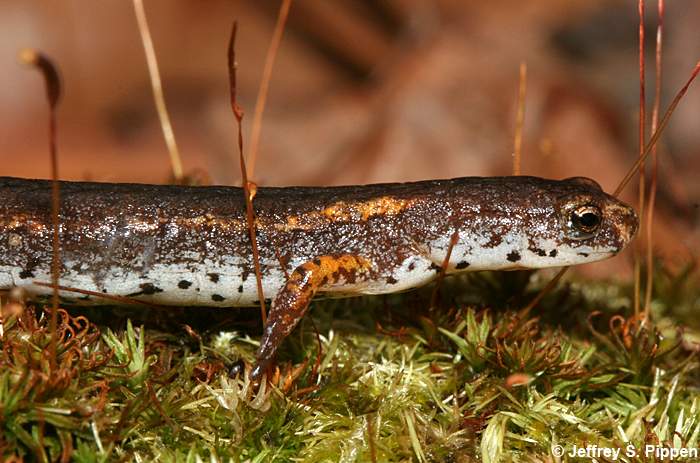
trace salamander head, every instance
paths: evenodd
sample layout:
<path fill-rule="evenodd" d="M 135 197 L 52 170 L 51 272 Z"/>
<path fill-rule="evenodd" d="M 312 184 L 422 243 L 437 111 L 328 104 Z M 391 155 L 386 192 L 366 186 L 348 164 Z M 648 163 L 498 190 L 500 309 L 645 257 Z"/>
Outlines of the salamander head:
<path fill-rule="evenodd" d="M 638 218 L 631 207 L 603 191 L 596 182 L 588 178 L 578 177 L 561 180 L 550 180 L 532 177 L 503 177 L 498 180 L 500 184 L 488 185 L 481 191 L 489 191 L 488 195 L 482 193 L 480 207 L 461 207 L 463 220 L 459 228 L 459 237 L 449 261 L 454 270 L 500 270 L 566 266 L 598 261 L 615 255 L 624 249 L 634 237 L 638 227 Z M 448 234 L 433 242 L 431 258 L 436 261 L 443 257 L 450 238 Z"/>
<path fill-rule="evenodd" d="M 596 182 L 588 178 L 576 177 L 561 181 L 572 185 L 572 192 L 560 198 L 555 207 L 561 231 L 560 236 L 560 251 L 567 255 L 567 265 L 596 261 L 610 257 L 622 251 L 633 239 L 638 228 L 638 218 L 634 209 L 612 196 L 605 193 Z"/>

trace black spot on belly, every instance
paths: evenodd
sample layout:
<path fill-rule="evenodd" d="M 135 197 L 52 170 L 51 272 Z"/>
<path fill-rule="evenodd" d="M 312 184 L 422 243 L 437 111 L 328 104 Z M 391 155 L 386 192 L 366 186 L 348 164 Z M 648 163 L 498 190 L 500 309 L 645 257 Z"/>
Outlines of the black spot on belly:
<path fill-rule="evenodd" d="M 413 271 L 415 268 L 415 262 L 411 262 L 408 267 L 409 272 L 410 271 Z"/>
<path fill-rule="evenodd" d="M 242 281 L 245 282 L 247 279 L 250 273 L 248 270 L 243 270 L 241 276 Z"/>
<path fill-rule="evenodd" d="M 558 252 L 556 249 L 554 249 L 550 251 L 549 256 L 553 258 L 557 256 Z"/>
<path fill-rule="evenodd" d="M 26 269 L 19 273 L 19 277 L 22 279 L 32 278 L 35 276 L 32 270 Z"/>
<path fill-rule="evenodd" d="M 440 273 L 442 271 L 442 267 L 434 263 L 431 263 L 430 268 L 430 269 L 435 271 L 438 273 Z"/>
<path fill-rule="evenodd" d="M 389 276 L 386 280 L 387 284 L 391 284 L 392 285 L 398 283 L 398 280 L 395 278 L 391 276 Z"/>
<path fill-rule="evenodd" d="M 151 295 L 156 293 L 163 292 L 164 291 L 160 288 L 151 283 L 145 283 L 140 285 L 141 290 L 142 288 L 142 293 L 145 295 Z"/>
<path fill-rule="evenodd" d="M 520 260 L 521 258 L 519 251 L 513 250 L 506 257 L 508 261 L 512 262 L 516 262 Z"/>
<path fill-rule="evenodd" d="M 212 282 L 214 283 L 218 283 L 220 276 L 218 273 L 207 273 L 207 275 Z"/>
<path fill-rule="evenodd" d="M 213 294 L 211 297 L 213 301 L 217 302 L 221 302 L 225 300 L 226 299 L 222 296 L 217 294 Z"/>
<path fill-rule="evenodd" d="M 270 305 L 272 301 L 271 298 L 265 298 L 265 303 L 268 305 Z M 258 300 L 256 299 L 253 303 L 254 305 L 258 305 L 260 304 L 260 300 Z"/>
<path fill-rule="evenodd" d="M 470 264 L 469 263 L 465 261 L 461 261 L 454 267 L 459 270 L 467 268 Z"/>
<path fill-rule="evenodd" d="M 243 286 L 244 285 L 239 285 L 238 290 L 239 293 L 242 293 L 244 289 Z"/>
<path fill-rule="evenodd" d="M 546 251 L 543 249 L 535 247 L 529 249 L 535 253 L 539 256 L 543 257 L 547 255 Z"/>
<path fill-rule="evenodd" d="M 588 257 L 589 255 L 589 253 L 582 252 L 578 252 L 577 254 L 584 257 Z"/>
<path fill-rule="evenodd" d="M 127 295 L 127 297 L 134 297 L 144 295 L 151 295 L 162 292 L 164 290 L 156 286 L 152 283 L 144 283 L 140 285 L 141 291 Z M 106 293 L 106 290 L 102 291 Z"/>
<path fill-rule="evenodd" d="M 81 268 L 81 264 L 79 263 L 75 263 L 71 268 L 72 270 L 76 272 L 80 272 Z"/>
<path fill-rule="evenodd" d="M 188 289 L 192 284 L 192 282 L 185 280 L 181 280 L 180 282 L 179 280 L 178 287 L 181 289 Z"/>

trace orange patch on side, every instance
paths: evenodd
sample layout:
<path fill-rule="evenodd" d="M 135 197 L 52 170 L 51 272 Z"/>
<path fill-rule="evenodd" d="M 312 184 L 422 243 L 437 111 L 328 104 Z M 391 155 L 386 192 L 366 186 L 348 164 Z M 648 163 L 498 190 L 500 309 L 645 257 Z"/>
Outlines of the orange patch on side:
<path fill-rule="evenodd" d="M 341 201 L 325 208 L 322 212 L 323 216 L 333 222 L 336 221 L 348 221 L 351 219 L 352 209 L 346 203 Z"/>
<path fill-rule="evenodd" d="M 372 217 L 383 215 L 395 215 L 405 210 L 413 204 L 413 200 L 403 199 L 397 199 L 389 196 L 385 196 L 362 202 L 349 203 L 344 201 L 340 201 L 329 205 L 320 211 L 314 211 L 298 215 L 291 215 L 286 218 L 286 223 L 277 223 L 273 225 L 276 229 L 285 231 L 294 230 L 308 230 L 323 226 L 330 222 L 348 222 L 354 220 L 360 220 L 365 221 Z"/>
<path fill-rule="evenodd" d="M 378 215 L 396 215 L 402 211 L 411 204 L 411 201 L 402 199 L 397 199 L 386 196 L 362 203 L 358 203 L 357 206 L 361 213 L 363 221 Z"/>
<path fill-rule="evenodd" d="M 43 232 L 48 230 L 47 225 L 37 220 L 29 215 L 23 214 L 13 216 L 8 220 L 0 221 L 0 227 L 5 228 L 12 230 L 23 227 L 27 227 L 34 232 Z"/>
<path fill-rule="evenodd" d="M 286 231 L 291 230 L 310 230 L 317 226 L 318 219 L 317 214 L 308 214 L 304 216 L 287 216 L 287 224 L 275 224 L 275 228 Z M 302 222 L 301 218 L 305 219 Z"/>
<path fill-rule="evenodd" d="M 276 222 L 272 223 L 265 218 L 260 216 L 256 217 L 256 223 L 258 227 L 262 228 L 267 226 L 271 226 L 280 231 L 301 230 L 310 230 L 319 226 L 320 226 L 320 220 L 317 213 L 300 215 L 293 215 L 287 216 L 285 223 Z"/>
<path fill-rule="evenodd" d="M 291 227 L 294 227 L 298 226 L 299 221 L 297 216 L 289 216 L 287 220 L 287 225 Z"/>

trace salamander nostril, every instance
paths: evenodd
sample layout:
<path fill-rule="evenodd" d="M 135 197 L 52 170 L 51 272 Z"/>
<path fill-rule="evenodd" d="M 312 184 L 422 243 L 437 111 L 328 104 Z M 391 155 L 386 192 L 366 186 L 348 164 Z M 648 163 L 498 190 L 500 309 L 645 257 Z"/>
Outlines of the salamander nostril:
<path fill-rule="evenodd" d="M 635 236 L 639 228 L 639 218 L 633 208 L 629 208 L 629 212 L 627 218 L 627 225 L 629 232 L 629 240 L 631 241 Z"/>

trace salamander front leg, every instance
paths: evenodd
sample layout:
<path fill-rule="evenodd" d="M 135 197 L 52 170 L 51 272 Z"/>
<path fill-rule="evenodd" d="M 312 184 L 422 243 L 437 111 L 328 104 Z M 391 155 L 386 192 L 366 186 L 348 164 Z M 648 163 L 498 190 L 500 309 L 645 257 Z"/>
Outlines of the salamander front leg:
<path fill-rule="evenodd" d="M 358 256 L 346 254 L 334 256 L 322 256 L 301 265 L 295 269 L 284 286 L 276 296 L 272 304 L 258 351 L 256 355 L 256 364 L 251 374 L 252 379 L 259 380 L 271 364 L 279 346 L 303 317 L 311 300 L 318 291 L 340 282 L 352 284 L 366 280 L 371 270 L 371 264 L 368 260 Z"/>

